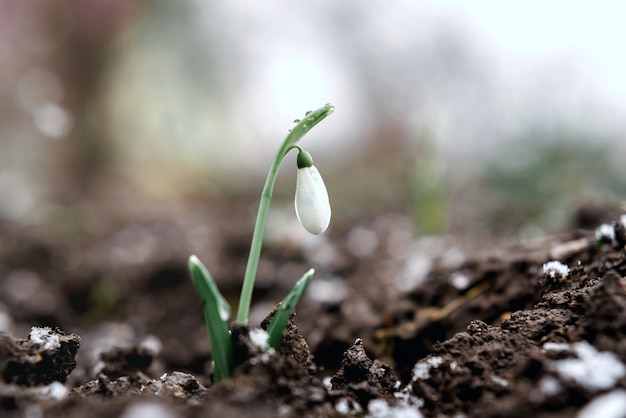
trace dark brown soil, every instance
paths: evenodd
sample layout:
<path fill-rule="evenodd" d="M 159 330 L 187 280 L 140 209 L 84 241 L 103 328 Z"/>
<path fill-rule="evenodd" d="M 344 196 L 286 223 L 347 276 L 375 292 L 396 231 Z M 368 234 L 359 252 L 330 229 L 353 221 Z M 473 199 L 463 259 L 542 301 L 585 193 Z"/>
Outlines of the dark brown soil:
<path fill-rule="evenodd" d="M 263 319 L 291 287 L 293 280 L 313 265 L 318 271 L 286 332 L 279 351 L 263 351 L 250 339 L 248 329 L 234 327 L 233 338 L 241 363 L 232 379 L 214 385 L 211 380 L 211 356 L 199 302 L 186 270 L 187 257 L 195 252 L 211 270 L 226 297 L 235 305 L 246 256 L 254 204 L 230 202 L 229 208 L 214 207 L 209 213 L 203 204 L 170 210 L 168 221 L 162 215 L 108 216 L 103 229 L 85 229 L 70 238 L 48 230 L 28 230 L 0 222 L 0 327 L 10 332 L 0 334 L 0 417 L 101 417 L 294 416 L 465 417 L 624 417 L 626 406 L 626 232 L 623 224 L 615 221 L 599 241 L 592 230 L 578 230 L 524 245 L 501 245 L 470 249 L 451 237 L 414 240 L 402 215 L 388 213 L 351 225 L 338 225 L 309 247 L 298 247 L 287 237 L 270 241 L 264 250 L 250 323 L 263 328 Z M 549 261 L 559 261 L 568 271 L 550 268 Z M 198 224 L 207 225 L 203 231 L 192 228 Z"/>

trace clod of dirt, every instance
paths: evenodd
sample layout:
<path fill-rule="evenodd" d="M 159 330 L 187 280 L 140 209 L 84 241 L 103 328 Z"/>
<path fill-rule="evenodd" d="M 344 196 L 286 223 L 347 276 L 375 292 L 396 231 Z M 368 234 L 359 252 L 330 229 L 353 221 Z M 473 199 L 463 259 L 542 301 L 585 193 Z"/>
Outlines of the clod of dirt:
<path fill-rule="evenodd" d="M 44 404 L 49 401 L 57 401 L 65 398 L 70 390 L 63 384 L 72 370 L 76 367 L 75 356 L 80 344 L 80 339 L 76 334 L 66 335 L 61 331 L 45 328 L 33 327 L 27 340 L 23 339 L 17 339 L 5 334 L 0 334 L 0 409 L 7 411 L 19 411 L 31 405 Z"/>
<path fill-rule="evenodd" d="M 0 334 L 0 374 L 4 382 L 13 383 L 24 386 L 32 386 L 47 385 L 54 382 L 64 383 L 71 372 L 76 366 L 75 358 L 80 344 L 80 336 L 73 334 L 68 335 L 57 329 L 33 327 L 28 339 L 15 339 L 5 334 Z"/>
<path fill-rule="evenodd" d="M 202 385 L 198 381 L 194 376 L 186 373 L 176 371 L 168 375 L 169 374 L 165 374 L 157 381 L 155 380 L 150 383 L 156 387 L 155 394 L 161 396 L 168 396 L 185 400 L 200 400 L 206 393 L 207 389 Z"/>
<path fill-rule="evenodd" d="M 333 391 L 337 391 L 344 392 L 358 401 L 362 408 L 366 408 L 370 400 L 381 397 L 390 396 L 399 389 L 400 383 L 395 376 L 390 366 L 379 360 L 372 361 L 367 355 L 363 347 L 363 341 L 359 337 L 349 349 L 345 351 L 340 368 L 331 381 Z"/>
<path fill-rule="evenodd" d="M 116 347 L 101 354 L 101 360 L 103 363 L 101 373 L 112 379 L 125 376 L 140 378 L 144 376 L 148 373 L 148 369 L 153 361 L 153 353 L 148 348 L 141 346 L 128 346 L 124 347 Z"/>
<path fill-rule="evenodd" d="M 60 382 L 54 382 L 48 385 L 27 387 L 14 384 L 7 384 L 0 381 L 0 408 L 3 417 L 10 416 L 5 414 L 15 413 L 18 416 L 23 416 L 20 411 L 34 405 L 42 405 L 66 398 L 69 393 L 69 389 Z"/>
<path fill-rule="evenodd" d="M 47 417 L 77 418 L 86 416 L 96 409 L 101 416 L 119 416 L 129 418 L 152 417 L 176 417 L 183 416 L 176 412 L 188 407 L 191 412 L 193 406 L 199 405 L 206 392 L 206 388 L 192 375 L 181 372 L 173 372 L 169 374 L 164 374 L 158 379 L 131 379 L 127 376 L 123 376 L 115 380 L 111 380 L 105 375 L 101 373 L 96 380 L 91 381 L 73 390 L 69 396 L 61 402 L 52 405 L 45 411 Z M 220 410 L 212 407 L 208 409 L 216 413 Z M 189 416 L 197 416 L 192 411 Z M 220 415 L 225 418 L 233 415 Z"/>
<path fill-rule="evenodd" d="M 433 354 L 417 362 L 413 369 L 412 379 L 407 388 L 411 395 L 424 400 L 424 409 L 444 414 L 451 414 L 455 411 L 466 410 L 478 401 L 487 398 L 495 398 L 508 392 L 509 379 L 525 367 L 526 361 L 534 348 L 525 343 L 525 338 L 519 334 L 488 325 L 481 321 L 472 321 L 465 332 L 456 334 L 452 339 L 436 345 Z"/>
<path fill-rule="evenodd" d="M 298 364 L 305 365 L 309 367 L 315 367 L 312 361 L 311 351 L 305 339 L 300 333 L 293 320 L 296 313 L 294 310 L 285 328 L 281 341 L 277 350 L 278 354 L 284 355 L 292 357 Z M 280 305 L 277 305 L 271 313 L 262 321 L 261 326 L 262 329 L 267 329 L 273 317 Z"/>
<path fill-rule="evenodd" d="M 101 373 L 96 380 L 91 381 L 73 390 L 72 396 L 85 397 L 94 395 L 98 395 L 102 398 L 107 398 L 141 396 L 153 396 L 161 398 L 182 400 L 185 401 L 196 401 L 202 398 L 206 392 L 206 388 L 193 376 L 186 373 L 176 371 L 169 374 L 164 374 L 158 379 L 150 379 L 145 377 L 139 378 L 130 378 L 126 375 L 113 380 Z"/>
<path fill-rule="evenodd" d="M 412 371 L 411 381 L 401 394 L 423 401 L 419 411 L 426 416 L 450 416 L 462 412 L 467 415 L 484 417 L 573 416 L 587 403 L 593 404 L 604 392 L 623 388 L 626 377 L 626 345 L 623 338 L 626 326 L 626 253 L 620 239 L 616 238 L 596 246 L 587 246 L 584 252 L 577 252 L 559 261 L 570 270 L 569 274 L 556 276 L 536 268 L 529 268 L 524 281 L 530 289 L 536 289 L 535 304 L 512 313 L 498 325 L 488 325 L 481 321 L 472 321 L 466 330 L 441 343 L 436 344 L 431 354 L 416 363 Z M 619 225 L 614 223 L 616 237 L 620 236 Z M 617 397 L 621 392 L 609 392 Z"/>
<path fill-rule="evenodd" d="M 104 398 L 109 398 L 121 396 L 138 396 L 142 393 L 141 388 L 145 386 L 148 382 L 148 380 L 137 381 L 137 379 L 132 379 L 127 376 L 123 376 L 114 380 L 109 379 L 107 376 L 101 373 L 96 380 L 90 381 L 74 389 L 72 394 L 83 397 L 97 395 Z"/>
<path fill-rule="evenodd" d="M 598 283 L 585 300 L 584 306 L 587 312 L 581 321 L 582 334 L 598 348 L 615 352 L 622 358 L 626 358 L 626 341 L 623 337 L 626 326 L 626 277 L 622 276 L 613 270 L 607 274 L 602 282 Z"/>
<path fill-rule="evenodd" d="M 235 356 L 240 365 L 236 368 L 234 377 L 209 388 L 207 396 L 211 399 L 215 398 L 227 403 L 231 406 L 243 404 L 256 404 L 276 410 L 280 405 L 289 406 L 280 413 L 286 416 L 294 415 L 314 409 L 326 399 L 326 392 L 320 380 L 313 376 L 312 371 L 314 370 L 309 348 L 293 322 L 289 320 L 278 350 L 271 349 L 264 351 L 251 337 L 251 331 L 247 328 L 234 325 L 232 331 Z M 268 325 L 271 315 L 262 323 L 262 327 Z"/>

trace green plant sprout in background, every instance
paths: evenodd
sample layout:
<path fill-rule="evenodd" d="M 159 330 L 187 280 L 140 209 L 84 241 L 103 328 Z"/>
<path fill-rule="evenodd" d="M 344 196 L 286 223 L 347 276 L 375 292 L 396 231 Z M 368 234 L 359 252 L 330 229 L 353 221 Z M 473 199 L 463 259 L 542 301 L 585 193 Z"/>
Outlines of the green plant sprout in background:
<path fill-rule="evenodd" d="M 290 150 L 298 149 L 295 207 L 297 217 L 302 225 L 312 234 L 318 235 L 324 232 L 329 225 L 331 212 L 328 195 L 323 181 L 309 153 L 296 144 L 305 134 L 334 111 L 334 105 L 327 104 L 314 111 L 307 113 L 288 134 L 278 151 L 269 171 L 262 193 L 241 293 L 236 321 L 239 325 L 247 327 L 251 301 L 262 245 L 264 232 L 274 186 L 280 165 Z M 219 291 L 211 274 L 194 254 L 189 259 L 189 268 L 194 286 L 203 304 L 203 310 L 213 357 L 213 381 L 217 382 L 232 377 L 236 365 L 234 359 L 233 346 L 229 322 L 231 315 L 231 307 Z M 277 349 L 290 316 L 313 276 L 315 270 L 309 269 L 296 284 L 280 304 L 267 329 L 269 348 Z"/>

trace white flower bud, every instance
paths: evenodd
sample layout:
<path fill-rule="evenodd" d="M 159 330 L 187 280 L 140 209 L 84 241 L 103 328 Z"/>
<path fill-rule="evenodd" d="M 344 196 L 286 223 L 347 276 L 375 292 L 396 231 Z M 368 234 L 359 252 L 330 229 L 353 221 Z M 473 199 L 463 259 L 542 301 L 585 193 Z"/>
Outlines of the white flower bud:
<path fill-rule="evenodd" d="M 319 172 L 316 167 L 312 165 L 312 159 L 310 166 L 301 166 L 297 171 L 297 179 L 295 201 L 295 208 L 296 214 L 300 222 L 307 231 L 315 235 L 319 235 L 325 231 L 330 223 L 331 211 L 328 194 L 325 185 Z"/>

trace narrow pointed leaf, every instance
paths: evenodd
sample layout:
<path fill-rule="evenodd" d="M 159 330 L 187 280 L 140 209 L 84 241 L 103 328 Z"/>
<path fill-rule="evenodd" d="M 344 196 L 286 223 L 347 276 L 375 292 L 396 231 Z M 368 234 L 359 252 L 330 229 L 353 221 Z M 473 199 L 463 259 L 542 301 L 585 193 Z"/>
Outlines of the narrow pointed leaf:
<path fill-rule="evenodd" d="M 203 303 L 203 311 L 210 342 L 214 364 L 214 383 L 232 377 L 234 369 L 234 360 L 232 343 L 228 320 L 229 321 L 231 309 L 229 304 L 219 291 L 210 273 L 194 254 L 189 259 L 189 268 L 194 286 L 196 291 Z"/>
<path fill-rule="evenodd" d="M 278 349 L 286 326 L 293 311 L 312 278 L 314 274 L 314 269 L 311 269 L 300 278 L 289 293 L 281 303 L 273 317 L 267 329 L 267 332 L 269 336 L 268 342 L 271 348 Z"/>

